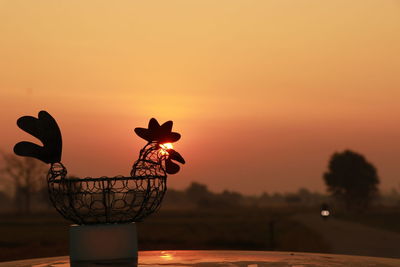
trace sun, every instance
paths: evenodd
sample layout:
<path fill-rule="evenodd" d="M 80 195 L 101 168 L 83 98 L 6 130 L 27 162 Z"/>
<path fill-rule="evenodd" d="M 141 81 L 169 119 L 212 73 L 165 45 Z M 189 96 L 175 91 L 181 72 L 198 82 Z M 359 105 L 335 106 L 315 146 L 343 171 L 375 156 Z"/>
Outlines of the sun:
<path fill-rule="evenodd" d="M 173 149 L 173 144 L 171 143 L 163 143 L 165 144 L 160 144 L 160 147 L 166 150 L 171 149 Z"/>
<path fill-rule="evenodd" d="M 163 155 L 168 155 L 169 153 L 168 154 L 167 150 L 172 149 L 173 149 L 173 144 L 171 143 L 163 143 L 165 144 L 160 144 L 160 153 Z"/>

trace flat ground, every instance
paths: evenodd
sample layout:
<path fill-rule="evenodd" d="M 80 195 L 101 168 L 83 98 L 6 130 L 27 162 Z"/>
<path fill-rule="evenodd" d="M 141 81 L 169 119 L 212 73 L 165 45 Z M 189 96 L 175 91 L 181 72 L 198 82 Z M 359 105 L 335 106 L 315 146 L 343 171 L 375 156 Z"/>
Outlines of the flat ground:
<path fill-rule="evenodd" d="M 294 220 L 314 230 L 329 245 L 331 253 L 369 256 L 384 257 L 389 257 L 400 258 L 400 233 L 385 230 L 374 227 L 364 225 L 359 223 L 332 218 L 324 220 L 317 214 L 306 213 L 300 214 L 300 213 L 292 217 Z"/>
<path fill-rule="evenodd" d="M 321 252 L 328 252 L 329 248 L 325 244 L 320 236 L 312 229 L 300 223 L 289 218 L 293 211 L 281 209 L 277 210 L 255 209 L 247 208 L 248 209 L 216 210 L 208 210 L 174 211 L 162 210 L 151 216 L 142 223 L 138 223 L 138 238 L 139 250 L 196 249 L 255 250 L 271 250 Z M 0 215 L 0 261 L 6 261 L 16 259 L 57 256 L 68 255 L 68 228 L 70 223 L 63 219 L 59 214 L 35 214 L 23 216 L 13 215 Z M 274 221 L 273 226 L 273 231 L 271 231 L 271 221 Z"/>
<path fill-rule="evenodd" d="M 399 214 L 379 211 L 383 214 L 377 214 L 370 212 L 364 215 L 341 216 L 324 221 L 319 217 L 317 212 L 311 213 L 305 210 L 286 208 L 265 209 L 259 208 L 245 208 L 247 209 L 203 210 L 161 210 L 148 218 L 142 223 L 138 223 L 138 238 L 140 250 L 176 250 L 199 249 L 238 250 L 269 250 L 332 253 L 400 258 L 400 232 L 392 232 L 400 229 L 400 224 L 395 222 Z M 68 255 L 68 233 L 69 223 L 56 213 L 24 215 L 26 216 L 5 214 L 0 215 L 0 261 L 5 261 L 17 259 Z M 364 225 L 354 222 L 357 220 L 369 225 Z"/>

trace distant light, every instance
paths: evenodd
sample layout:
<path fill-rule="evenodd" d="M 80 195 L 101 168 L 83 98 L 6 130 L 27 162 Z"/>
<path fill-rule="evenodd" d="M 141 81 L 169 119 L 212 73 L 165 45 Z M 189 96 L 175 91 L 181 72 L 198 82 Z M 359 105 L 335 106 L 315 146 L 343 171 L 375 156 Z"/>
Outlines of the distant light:
<path fill-rule="evenodd" d="M 326 217 L 330 215 L 330 212 L 327 210 L 322 210 L 321 212 L 321 216 Z"/>

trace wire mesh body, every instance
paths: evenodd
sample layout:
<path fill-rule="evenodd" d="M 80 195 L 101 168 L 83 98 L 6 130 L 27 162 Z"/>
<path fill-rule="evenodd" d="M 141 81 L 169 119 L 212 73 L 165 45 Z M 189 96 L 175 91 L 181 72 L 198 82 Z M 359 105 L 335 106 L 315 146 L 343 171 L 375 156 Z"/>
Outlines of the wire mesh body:
<path fill-rule="evenodd" d="M 131 176 L 127 177 L 119 176 L 114 177 L 86 178 L 68 178 L 66 168 L 60 163 L 52 164 L 47 177 L 48 182 L 50 199 L 59 213 L 63 215 L 66 219 L 70 220 L 77 224 L 125 223 L 142 221 L 146 217 L 158 209 L 166 191 L 166 181 L 167 177 L 164 164 L 165 157 L 165 153 L 156 143 L 148 143 L 140 152 L 139 158 L 134 164 L 131 172 Z"/>

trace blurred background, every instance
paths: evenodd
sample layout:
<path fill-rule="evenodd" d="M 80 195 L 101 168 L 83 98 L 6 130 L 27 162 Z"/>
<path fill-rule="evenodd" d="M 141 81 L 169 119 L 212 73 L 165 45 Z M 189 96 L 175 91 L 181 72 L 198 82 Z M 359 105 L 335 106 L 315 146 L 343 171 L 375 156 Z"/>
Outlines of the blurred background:
<path fill-rule="evenodd" d="M 400 152 L 399 100 L 400 94 L 400 34 L 400 2 L 396 0 L 369 0 L 337 1 L 297 0 L 147 1 L 142 3 L 122 0 L 115 3 L 104 1 L 38 1 L 0 0 L 0 152 L 0 260 L 7 260 L 68 254 L 67 233 L 69 223 L 56 214 L 48 200 L 45 176 L 48 167 L 36 161 L 13 156 L 13 145 L 22 140 L 35 141 L 15 125 L 17 118 L 46 110 L 57 119 L 63 135 L 63 162 L 74 177 L 127 175 L 144 142 L 134 134 L 133 127 L 146 127 L 148 119 L 155 116 L 160 122 L 173 119 L 174 129 L 183 136 L 175 147 L 188 161 L 179 174 L 169 177 L 167 195 L 160 211 L 139 224 L 139 245 L 141 250 L 164 249 L 239 249 L 326 252 L 375 256 L 400 257 L 400 252 L 394 244 L 400 242 L 400 186 L 398 156 Z M 328 219 L 321 218 L 321 210 L 329 210 Z"/>

